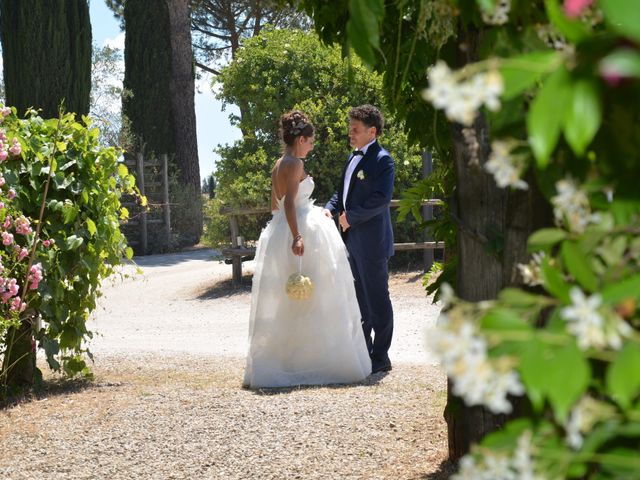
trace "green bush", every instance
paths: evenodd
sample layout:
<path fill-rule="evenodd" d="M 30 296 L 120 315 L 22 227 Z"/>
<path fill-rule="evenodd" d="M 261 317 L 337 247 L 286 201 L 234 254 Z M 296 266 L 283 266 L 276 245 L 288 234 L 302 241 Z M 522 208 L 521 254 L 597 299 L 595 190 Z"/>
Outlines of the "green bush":
<path fill-rule="evenodd" d="M 38 225 L 40 238 L 53 242 L 47 249 L 39 244 L 33 263 L 41 263 L 44 274 L 34 297 L 29 301 L 29 307 L 43 322 L 34 322 L 33 334 L 45 352 L 49 366 L 56 371 L 62 370 L 69 375 L 90 373 L 85 360 L 90 353 L 85 344 L 92 336 L 86 324 L 90 314 L 95 308 L 101 280 L 112 274 L 125 256 L 131 257 L 132 252 L 120 230 L 119 220 L 128 218 L 128 211 L 119 204 L 122 192 L 134 192 L 134 178 L 118 160 L 119 152 L 113 148 L 102 148 L 99 143 L 99 130 L 91 127 L 88 119 L 83 117 L 82 123 L 76 122 L 73 114 L 62 115 L 59 119 L 43 119 L 33 110 L 29 110 L 25 119 L 19 119 L 13 113 L 5 117 L 2 127 L 8 139 L 17 138 L 21 152 L 0 164 L 0 170 L 5 180 L 17 193 L 9 207 L 31 219 L 38 219 L 42 214 L 42 223 Z M 7 347 L 8 335 L 0 339 L 2 351 Z M 1 215 L 5 216 L 9 210 L 0 210 Z"/>

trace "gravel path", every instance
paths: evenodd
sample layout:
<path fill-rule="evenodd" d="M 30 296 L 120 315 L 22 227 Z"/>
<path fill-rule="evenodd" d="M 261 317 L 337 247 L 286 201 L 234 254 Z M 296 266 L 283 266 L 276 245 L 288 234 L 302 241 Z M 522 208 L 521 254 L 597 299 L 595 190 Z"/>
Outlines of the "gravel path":
<path fill-rule="evenodd" d="M 447 478 L 446 466 L 441 466 L 446 454 L 446 431 L 441 413 L 446 399 L 444 376 L 423 353 L 423 326 L 434 322 L 439 310 L 424 297 L 420 273 L 393 274 L 390 284 L 396 324 L 391 357 L 395 369 L 389 374 L 378 374 L 357 385 L 247 391 L 241 388 L 250 302 L 250 284 L 238 290 L 230 289 L 230 267 L 213 259 L 213 250 L 198 250 L 177 254 L 143 257 L 136 260 L 145 273 L 117 280 L 104 288 L 104 295 L 89 327 L 101 334 L 90 345 L 96 358 L 94 382 L 51 380 L 45 392 L 0 412 L 0 478 L 128 479 L 133 478 L 166 479 L 434 479 Z M 243 265 L 245 272 L 252 271 L 252 261 Z M 134 267 L 127 267 L 124 273 L 131 274 Z"/>

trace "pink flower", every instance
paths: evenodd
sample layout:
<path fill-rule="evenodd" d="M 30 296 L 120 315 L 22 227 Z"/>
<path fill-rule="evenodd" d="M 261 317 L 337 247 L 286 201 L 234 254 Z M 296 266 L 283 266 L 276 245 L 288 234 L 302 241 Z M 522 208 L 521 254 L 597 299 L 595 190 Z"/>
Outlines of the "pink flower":
<path fill-rule="evenodd" d="M 6 208 L 5 207 L 5 206 L 4 202 L 0 202 L 0 209 Z"/>
<path fill-rule="evenodd" d="M 0 114 L 4 117 L 9 116 L 12 112 L 11 108 L 6 106 L 1 109 L 0 110 Z"/>
<path fill-rule="evenodd" d="M 20 217 L 16 219 L 15 224 L 16 229 L 16 233 L 24 235 L 28 235 L 32 232 L 32 228 L 30 226 L 30 221 L 24 216 L 20 216 Z"/>
<path fill-rule="evenodd" d="M 598 70 L 600 75 L 610 87 L 614 87 L 618 86 L 628 78 L 629 74 L 625 67 L 625 57 L 635 55 L 635 51 L 627 48 L 623 48 L 618 50 L 609 56 L 600 61 Z"/>
<path fill-rule="evenodd" d="M 51 245 L 50 239 L 49 241 L 48 239 L 43 241 L 43 245 L 46 249 L 47 248 Z"/>
<path fill-rule="evenodd" d="M 2 175 L 0 175 L 0 187 L 4 186 L 6 182 L 6 181 Z"/>
<path fill-rule="evenodd" d="M 10 215 L 7 215 L 2 225 L 2 229 L 3 228 L 6 230 L 10 228 L 11 228 L 12 223 L 12 219 Z"/>
<path fill-rule="evenodd" d="M 567 17 L 572 18 L 576 18 L 580 16 L 593 2 L 593 0 L 565 0 L 564 5 L 564 10 Z"/>
<path fill-rule="evenodd" d="M 0 148 L 0 162 L 6 160 L 8 156 L 8 152 L 2 148 Z"/>
<path fill-rule="evenodd" d="M 14 238 L 13 234 L 9 233 L 5 231 L 4 233 L 3 231 L 1 235 L 2 239 L 2 243 L 6 246 L 13 244 Z"/>
<path fill-rule="evenodd" d="M 12 200 L 16 195 L 16 191 L 12 188 L 10 188 L 7 194 L 7 198 L 10 200 Z"/>
<path fill-rule="evenodd" d="M 26 308 L 26 303 L 22 302 L 20 297 L 18 296 L 17 296 L 12 300 L 10 309 L 16 311 L 23 312 Z"/>
<path fill-rule="evenodd" d="M 35 290 L 39 287 L 39 282 L 43 279 L 42 268 L 41 264 L 39 263 L 32 266 L 28 278 L 29 289 Z"/>
<path fill-rule="evenodd" d="M 17 140 L 14 136 L 12 143 L 12 145 L 9 149 L 10 153 L 16 156 L 20 154 L 21 152 L 21 147 L 20 142 L 19 144 Z"/>
<path fill-rule="evenodd" d="M 8 282 L 6 279 L 3 279 L 3 285 L 1 289 L 0 297 L 4 303 L 8 302 L 10 298 L 16 296 L 19 292 L 19 287 L 15 278 L 11 278 Z"/>
<path fill-rule="evenodd" d="M 22 248 L 18 254 L 18 260 L 20 261 L 26 257 L 27 257 L 29 253 L 27 249 L 26 248 Z"/>

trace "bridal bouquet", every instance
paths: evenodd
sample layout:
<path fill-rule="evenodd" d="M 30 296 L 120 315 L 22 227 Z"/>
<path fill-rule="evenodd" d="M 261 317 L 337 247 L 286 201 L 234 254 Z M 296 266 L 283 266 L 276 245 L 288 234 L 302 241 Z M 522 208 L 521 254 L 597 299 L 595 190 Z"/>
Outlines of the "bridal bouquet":
<path fill-rule="evenodd" d="M 287 295 L 294 300 L 306 300 L 312 297 L 314 285 L 310 278 L 305 276 L 301 272 L 297 272 L 290 275 L 286 283 L 285 288 Z"/>

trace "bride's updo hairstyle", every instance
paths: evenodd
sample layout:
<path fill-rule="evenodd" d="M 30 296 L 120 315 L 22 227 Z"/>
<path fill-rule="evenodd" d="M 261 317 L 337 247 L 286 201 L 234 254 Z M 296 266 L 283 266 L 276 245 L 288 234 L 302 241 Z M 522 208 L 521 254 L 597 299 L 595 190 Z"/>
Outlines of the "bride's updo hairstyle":
<path fill-rule="evenodd" d="M 306 138 L 310 137 L 314 135 L 314 127 L 305 114 L 298 110 L 294 110 L 283 114 L 280 118 L 280 125 L 279 134 L 281 139 L 285 146 L 292 147 L 297 137 L 302 136 Z"/>

